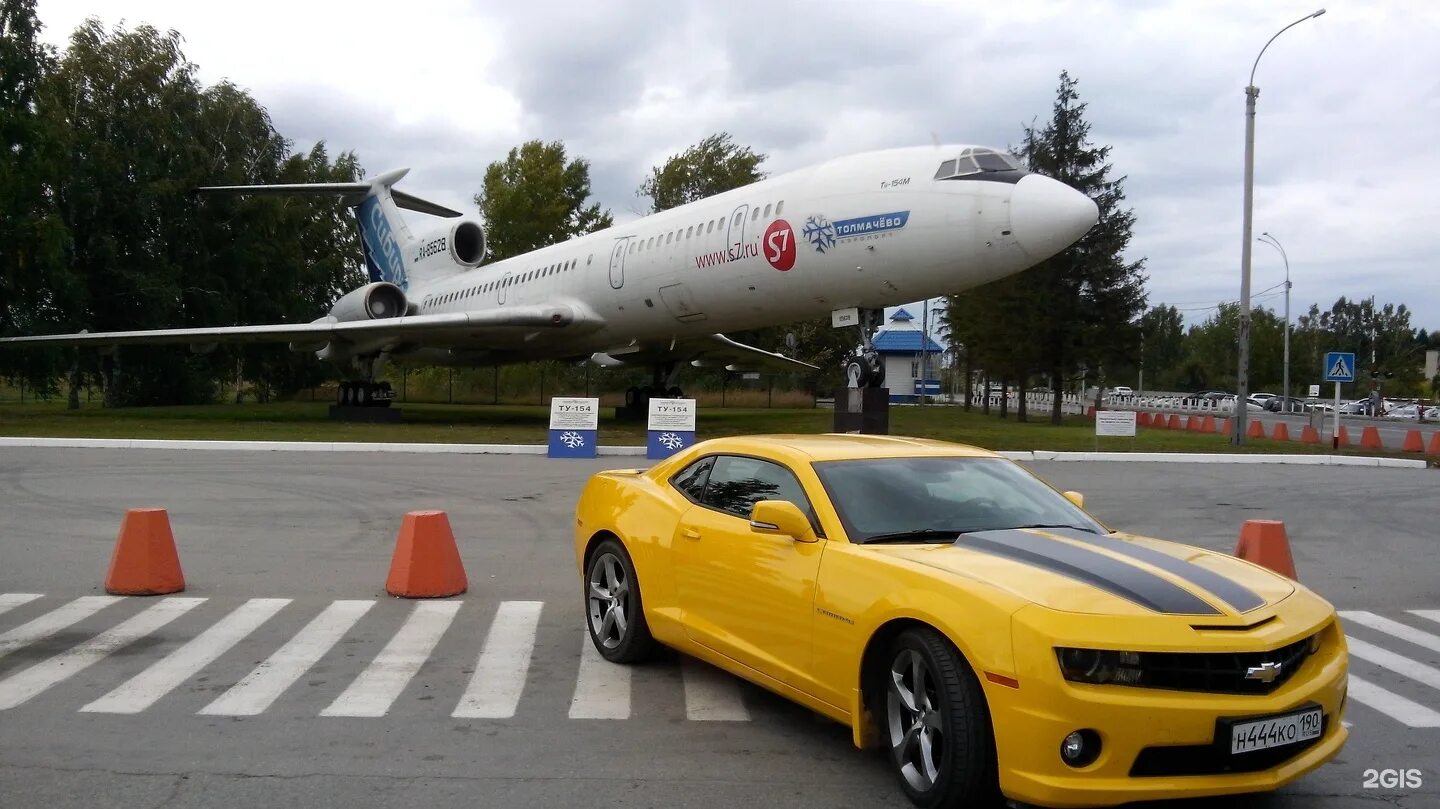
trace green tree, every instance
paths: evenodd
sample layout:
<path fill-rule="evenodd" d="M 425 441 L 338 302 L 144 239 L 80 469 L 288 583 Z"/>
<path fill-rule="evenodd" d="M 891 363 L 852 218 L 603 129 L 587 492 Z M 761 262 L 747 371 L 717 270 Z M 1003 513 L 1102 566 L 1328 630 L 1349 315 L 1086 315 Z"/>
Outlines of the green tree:
<path fill-rule="evenodd" d="M 1184 341 L 1185 337 L 1183 316 L 1176 307 L 1161 304 L 1148 310 L 1140 319 L 1140 329 L 1143 348 L 1141 354 L 1143 369 L 1150 374 L 1150 388 L 1163 390 L 1176 386 L 1185 349 Z"/>
<path fill-rule="evenodd" d="M 637 195 L 651 199 L 651 213 L 666 210 L 756 182 L 766 176 L 759 168 L 768 156 L 755 153 L 750 147 L 733 143 L 730 133 L 722 132 L 708 137 L 677 155 L 673 155 L 661 166 L 652 167 L 651 173 L 637 191 Z"/>
<path fill-rule="evenodd" d="M 497 261 L 611 226 L 614 218 L 597 203 L 585 204 L 591 195 L 588 161 L 581 158 L 568 160 L 563 143 L 532 140 L 510 150 L 505 160 L 493 162 L 487 167 L 481 192 L 475 195 L 474 200 L 486 225 L 490 254 Z"/>
<path fill-rule="evenodd" d="M 32 0 L 0 0 L 0 334 L 38 332 L 61 322 L 66 286 L 52 290 L 49 282 L 67 280 L 63 257 L 67 233 L 55 208 L 50 184 L 59 158 L 58 139 L 36 105 L 45 79 L 54 68 L 54 52 L 38 40 L 40 27 Z M 65 354 L 59 351 L 10 351 L 0 352 L 0 376 L 24 382 L 30 389 L 51 393 Z"/>
<path fill-rule="evenodd" d="M 1110 146 L 1096 147 L 1089 142 L 1090 125 L 1085 119 L 1086 104 L 1079 101 L 1075 80 L 1062 71 L 1051 119 L 1044 127 L 1027 126 L 1017 155 L 1034 171 L 1048 175 L 1089 195 L 1099 207 L 1099 222 L 1077 244 L 1020 275 L 1026 288 L 1027 310 L 1038 314 L 1029 324 L 1056 393 L 1051 422 L 1061 423 L 1061 395 L 1067 375 L 1080 364 L 1093 369 L 1116 363 L 1135 363 L 1139 342 L 1138 318 L 1146 302 L 1144 259 L 1126 262 L 1123 254 L 1130 240 L 1135 217 L 1130 209 L 1124 207 L 1123 177 L 1111 179 Z"/>

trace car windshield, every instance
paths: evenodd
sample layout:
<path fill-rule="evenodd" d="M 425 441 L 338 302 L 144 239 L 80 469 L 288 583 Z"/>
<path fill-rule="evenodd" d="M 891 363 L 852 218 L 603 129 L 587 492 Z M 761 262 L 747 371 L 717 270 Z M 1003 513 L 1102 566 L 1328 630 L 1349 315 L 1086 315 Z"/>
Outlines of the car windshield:
<path fill-rule="evenodd" d="M 962 533 L 1032 527 L 1069 527 L 1102 534 L 1106 529 L 1055 490 L 1008 460 L 997 458 L 942 457 L 903 457 L 815 463 L 815 469 L 840 517 L 850 541 L 858 543 L 910 538 L 918 542 L 949 542 Z"/>

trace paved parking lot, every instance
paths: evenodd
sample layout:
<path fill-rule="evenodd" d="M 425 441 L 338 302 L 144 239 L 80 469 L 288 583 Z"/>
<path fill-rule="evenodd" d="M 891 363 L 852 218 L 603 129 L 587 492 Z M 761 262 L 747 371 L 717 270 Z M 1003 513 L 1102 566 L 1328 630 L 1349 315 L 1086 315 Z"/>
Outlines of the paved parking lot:
<path fill-rule="evenodd" d="M 635 465 L 637 458 L 568 462 L 529 457 L 244 453 L 5 448 L 0 466 L 0 804 L 67 806 L 508 806 L 904 806 L 878 755 L 853 750 L 848 730 L 697 662 L 671 656 L 633 670 L 601 664 L 587 649 L 569 531 L 574 496 L 586 475 L 600 468 Z M 1440 598 L 1435 557 L 1440 507 L 1434 470 L 1114 463 L 1033 465 L 1057 485 L 1084 491 L 1091 511 L 1114 527 L 1230 550 L 1244 518 L 1285 519 L 1301 578 L 1342 608 L 1352 640 L 1352 740 L 1338 761 L 1287 789 L 1266 807 L 1440 806 Z M 423 507 L 448 511 L 469 576 L 470 592 L 454 599 L 414 602 L 389 598 L 381 588 L 402 514 Z M 190 588 L 173 598 L 109 598 L 100 587 L 123 510 L 144 504 L 169 508 Z M 1421 769 L 1420 788 L 1364 788 L 1366 769 Z"/>

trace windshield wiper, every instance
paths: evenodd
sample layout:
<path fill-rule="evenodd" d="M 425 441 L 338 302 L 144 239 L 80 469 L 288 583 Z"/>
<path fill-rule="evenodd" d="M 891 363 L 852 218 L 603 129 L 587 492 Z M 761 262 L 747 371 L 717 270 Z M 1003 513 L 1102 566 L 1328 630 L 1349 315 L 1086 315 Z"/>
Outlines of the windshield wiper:
<path fill-rule="evenodd" d="M 1076 530 L 1093 534 L 1100 533 L 1089 527 L 1071 524 L 1056 523 L 1058 524 L 1031 524 L 1011 526 L 1009 530 L 1040 529 L 1054 529 L 1059 528 Z"/>
<path fill-rule="evenodd" d="M 966 532 L 950 529 L 915 529 L 905 531 L 893 532 L 878 534 L 867 538 L 859 544 L 864 544 L 915 541 L 924 542 L 953 541 Z"/>

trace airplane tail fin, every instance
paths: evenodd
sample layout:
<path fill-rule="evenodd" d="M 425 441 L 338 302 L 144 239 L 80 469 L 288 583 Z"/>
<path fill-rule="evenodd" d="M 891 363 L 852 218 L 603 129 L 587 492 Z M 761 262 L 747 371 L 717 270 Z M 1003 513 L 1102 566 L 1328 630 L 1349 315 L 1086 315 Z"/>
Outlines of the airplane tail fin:
<path fill-rule="evenodd" d="M 400 208 L 445 217 L 461 217 L 462 213 L 391 188 L 407 174 L 410 169 L 399 169 L 379 175 L 367 182 L 252 185 L 199 187 L 196 192 L 266 195 L 337 195 L 348 206 L 354 208 L 361 235 L 362 248 L 371 281 L 388 281 L 408 291 L 409 273 L 405 256 L 417 241 L 398 212 Z"/>

